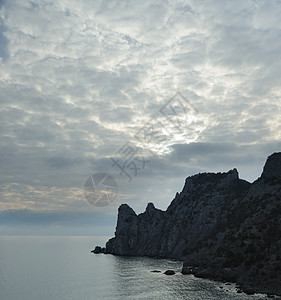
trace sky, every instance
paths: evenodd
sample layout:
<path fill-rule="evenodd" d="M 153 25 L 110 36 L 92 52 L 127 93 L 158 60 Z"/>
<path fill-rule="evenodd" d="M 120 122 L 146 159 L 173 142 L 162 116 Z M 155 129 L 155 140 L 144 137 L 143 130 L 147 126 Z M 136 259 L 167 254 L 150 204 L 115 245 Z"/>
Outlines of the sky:
<path fill-rule="evenodd" d="M 166 209 L 176 193 L 182 190 L 186 177 L 201 172 L 224 172 L 237 167 L 240 178 L 252 182 L 260 176 L 267 156 L 281 150 L 281 0 L 199 0 L 179 1 L 67 0 L 0 0 L 0 235 L 114 235 L 118 206 L 126 202 L 138 213 L 144 212 L 148 202 L 153 202 L 157 208 Z"/>

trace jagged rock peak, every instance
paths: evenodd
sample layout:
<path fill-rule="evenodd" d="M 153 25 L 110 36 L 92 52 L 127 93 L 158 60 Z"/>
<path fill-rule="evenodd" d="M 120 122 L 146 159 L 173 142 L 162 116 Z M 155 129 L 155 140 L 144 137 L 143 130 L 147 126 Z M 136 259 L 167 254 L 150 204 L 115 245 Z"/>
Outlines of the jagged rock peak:
<path fill-rule="evenodd" d="M 150 213 L 156 210 L 154 204 L 150 202 L 151 203 L 148 203 L 146 208 L 146 212 Z"/>
<path fill-rule="evenodd" d="M 236 178 L 234 179 L 239 179 L 239 174 L 236 168 L 233 169 L 228 171 L 227 174 L 230 175 L 234 175 L 232 176 Z"/>
<path fill-rule="evenodd" d="M 281 177 L 281 152 L 277 152 L 279 153 L 274 153 L 268 157 L 265 165 L 263 169 L 262 178 L 268 178 L 277 177 Z"/>
<path fill-rule="evenodd" d="M 204 185 L 212 183 L 213 184 L 217 184 L 222 186 L 226 186 L 230 185 L 235 181 L 239 180 L 239 176 L 238 172 L 236 168 L 235 168 L 231 170 L 230 171 L 221 173 L 222 172 L 216 173 L 200 173 L 186 178 L 185 185 L 183 191 L 184 192 L 186 192 L 191 189 L 191 190 L 198 187 L 195 186 L 200 185 Z"/>
<path fill-rule="evenodd" d="M 208 182 L 211 178 L 213 182 L 214 181 L 219 181 L 223 180 L 227 178 L 234 179 L 239 179 L 239 175 L 237 169 L 235 168 L 231 170 L 230 170 L 227 172 L 209 173 L 201 173 L 188 177 L 187 180 L 190 178 L 191 179 L 195 182 L 195 181 L 199 181 L 200 182 L 204 181 Z"/>
<path fill-rule="evenodd" d="M 129 205 L 125 204 L 121 204 L 119 208 L 118 209 L 118 213 L 119 213 L 118 215 L 129 217 L 130 216 L 136 216 L 136 213 L 135 212 Z"/>
<path fill-rule="evenodd" d="M 231 181 L 235 180 L 239 179 L 239 174 L 236 168 L 235 168 L 231 170 L 226 173 L 226 175 L 228 182 L 233 182 Z"/>

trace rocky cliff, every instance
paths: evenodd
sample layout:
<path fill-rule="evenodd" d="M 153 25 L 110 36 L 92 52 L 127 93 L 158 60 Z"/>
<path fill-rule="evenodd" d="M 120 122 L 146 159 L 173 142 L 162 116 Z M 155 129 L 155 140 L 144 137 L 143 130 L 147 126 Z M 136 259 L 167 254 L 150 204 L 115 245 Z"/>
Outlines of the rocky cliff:
<path fill-rule="evenodd" d="M 138 215 L 128 205 L 123 204 L 119 207 L 117 224 L 115 236 L 107 242 L 105 252 L 118 255 L 136 255 L 167 258 L 172 258 L 184 260 L 182 273 L 193 273 L 197 276 L 238 282 L 242 286 L 249 286 L 260 292 L 281 294 L 281 167 L 281 153 L 273 153 L 267 160 L 260 178 L 251 184 L 239 178 L 237 170 L 234 169 L 226 173 L 208 173 L 198 174 L 187 178 L 183 189 L 173 200 L 166 211 L 156 209 L 152 203 L 148 204 L 145 212 Z"/>

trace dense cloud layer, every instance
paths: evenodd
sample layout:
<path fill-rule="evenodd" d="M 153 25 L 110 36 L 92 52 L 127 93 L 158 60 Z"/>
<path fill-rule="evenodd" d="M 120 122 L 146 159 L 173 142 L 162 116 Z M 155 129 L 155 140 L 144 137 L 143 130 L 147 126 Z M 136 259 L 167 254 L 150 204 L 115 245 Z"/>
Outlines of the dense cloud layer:
<path fill-rule="evenodd" d="M 119 203 L 128 202 L 138 211 L 142 211 L 148 201 L 154 201 L 158 207 L 165 208 L 175 193 L 181 189 L 186 176 L 202 171 L 225 171 L 237 167 L 242 178 L 252 181 L 259 176 L 267 155 L 280 150 L 281 76 L 281 27 L 280 23 L 281 1 L 147 1 L 143 3 L 139 1 L 32 1 L 2 0 L 0 4 L 0 114 L 1 140 L 0 210 L 31 210 L 35 213 L 91 211 L 101 215 L 115 215 Z M 95 172 L 107 172 L 115 176 L 119 187 L 118 199 L 109 206 L 102 208 L 91 206 L 84 200 L 82 188 L 86 179 Z M 139 149 L 149 162 L 135 174 L 131 173 L 133 180 L 129 183 L 127 178 L 110 159 L 128 142 Z M 182 115 L 178 115 L 179 128 L 175 128 L 160 111 L 163 107 L 178 91 L 185 98 L 180 98 L 188 110 Z M 139 142 L 137 134 L 146 124 L 152 124 L 157 137 L 144 144 Z"/>

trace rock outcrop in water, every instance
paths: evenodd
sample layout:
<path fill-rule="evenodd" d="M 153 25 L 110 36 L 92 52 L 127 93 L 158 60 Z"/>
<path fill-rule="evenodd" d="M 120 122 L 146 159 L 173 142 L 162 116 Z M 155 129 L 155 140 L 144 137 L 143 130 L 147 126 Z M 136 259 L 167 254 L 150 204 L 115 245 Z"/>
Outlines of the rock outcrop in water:
<path fill-rule="evenodd" d="M 239 179 L 238 172 L 234 169 L 226 173 L 207 173 L 195 175 L 187 178 L 182 192 L 176 195 L 166 211 L 156 209 L 152 203 L 148 204 L 145 212 L 138 215 L 127 204 L 122 204 L 119 208 L 115 237 L 109 240 L 106 245 L 106 253 L 118 255 L 132 255 L 179 259 L 184 260 L 182 273 L 192 274 L 196 276 L 238 282 L 245 290 L 247 286 L 261 292 L 281 294 L 281 153 L 274 153 L 268 158 L 263 170 L 261 177 L 251 184 L 246 181 Z"/>

